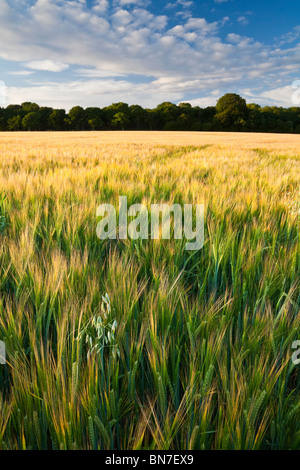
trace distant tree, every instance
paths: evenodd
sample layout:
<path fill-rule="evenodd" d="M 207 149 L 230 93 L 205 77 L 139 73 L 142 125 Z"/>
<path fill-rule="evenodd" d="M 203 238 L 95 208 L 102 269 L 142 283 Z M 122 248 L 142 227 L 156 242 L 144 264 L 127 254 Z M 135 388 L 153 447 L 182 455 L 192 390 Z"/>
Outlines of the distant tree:
<path fill-rule="evenodd" d="M 176 128 L 179 130 L 187 130 L 190 128 L 191 124 L 191 120 L 187 114 L 185 113 L 181 113 L 176 122 Z"/>
<path fill-rule="evenodd" d="M 191 130 L 197 131 L 201 130 L 205 131 L 209 131 L 214 129 L 213 123 L 214 117 L 216 113 L 216 109 L 214 106 L 210 106 L 205 108 L 201 108 L 197 106 L 193 108 L 193 118 L 191 126 Z"/>
<path fill-rule="evenodd" d="M 84 130 L 87 126 L 86 118 L 85 117 L 85 113 L 84 109 L 80 106 L 76 106 L 72 108 L 71 108 L 68 115 L 67 120 L 67 122 L 72 130 Z"/>
<path fill-rule="evenodd" d="M 7 130 L 7 121 L 5 117 L 5 109 L 0 107 L 0 131 L 4 131 Z"/>
<path fill-rule="evenodd" d="M 105 127 L 110 129 L 113 128 L 118 128 L 120 127 L 114 125 L 113 120 L 115 115 L 119 113 L 122 113 L 125 117 L 127 124 L 130 119 L 130 112 L 129 107 L 127 103 L 119 102 L 118 103 L 114 103 L 111 105 L 107 107 L 103 108 L 103 115 L 105 123 Z"/>
<path fill-rule="evenodd" d="M 176 105 L 170 102 L 163 102 L 156 107 L 156 112 L 158 119 L 157 124 L 159 129 L 170 130 L 172 130 L 176 128 L 176 121 L 180 113 Z"/>
<path fill-rule="evenodd" d="M 129 121 L 125 113 L 121 112 L 119 112 L 114 115 L 111 124 L 112 122 L 112 126 L 118 129 L 125 130 L 126 123 L 127 125 Z"/>
<path fill-rule="evenodd" d="M 39 127 L 38 129 L 42 131 L 46 131 L 49 130 L 49 118 L 53 111 L 53 109 L 49 107 L 39 107 L 41 108 L 37 111 L 39 122 Z"/>
<path fill-rule="evenodd" d="M 260 114 L 261 130 L 261 131 L 266 132 L 278 132 L 278 115 L 273 113 L 272 107 L 264 106 L 266 107 L 261 108 Z"/>
<path fill-rule="evenodd" d="M 85 118 L 87 122 L 90 129 L 95 130 L 99 130 L 103 129 L 104 125 L 103 120 L 103 114 L 100 108 L 92 107 L 85 109 Z"/>
<path fill-rule="evenodd" d="M 158 118 L 159 120 L 158 111 L 157 113 L 156 109 L 148 109 L 148 108 L 144 111 L 146 111 L 147 129 L 152 130 L 154 130 L 159 129 L 158 124 Z"/>
<path fill-rule="evenodd" d="M 24 130 L 31 131 L 35 131 L 39 129 L 39 117 L 37 112 L 30 112 L 23 118 L 22 122 L 22 126 Z"/>
<path fill-rule="evenodd" d="M 101 122 L 103 121 L 99 121 L 95 118 L 91 118 L 93 119 L 89 119 L 88 122 L 89 127 L 94 131 L 95 131 L 97 127 L 101 127 Z"/>
<path fill-rule="evenodd" d="M 64 109 L 54 109 L 50 115 L 49 114 L 48 122 L 49 128 L 56 131 L 60 131 L 64 130 L 65 126 L 65 123 L 66 113 Z"/>
<path fill-rule="evenodd" d="M 25 112 L 21 105 L 8 105 L 5 110 L 7 115 L 9 114 L 14 115 L 21 114 L 23 110 L 25 115 Z"/>
<path fill-rule="evenodd" d="M 245 124 L 247 116 L 247 107 L 246 102 L 243 98 L 236 94 L 232 93 L 228 93 L 219 99 L 216 106 L 216 110 L 217 112 L 215 116 L 216 123 L 220 122 L 220 127 L 225 130 L 240 130 Z"/>
<path fill-rule="evenodd" d="M 21 107 L 26 113 L 35 112 L 39 110 L 39 105 L 35 103 L 27 102 L 25 102 L 21 104 Z"/>
<path fill-rule="evenodd" d="M 179 104 L 177 108 L 178 120 L 179 129 L 186 130 L 194 130 L 194 125 L 197 121 L 196 116 L 196 108 L 193 108 L 191 104 L 183 102 Z"/>
<path fill-rule="evenodd" d="M 16 115 L 18 116 L 15 116 L 10 119 L 8 119 L 7 123 L 7 127 L 9 131 L 20 131 L 22 128 L 22 119 L 20 115 Z"/>
<path fill-rule="evenodd" d="M 191 110 L 193 109 L 191 104 L 188 102 L 182 102 L 178 104 L 178 107 L 181 109 L 186 111 L 187 110 Z"/>
<path fill-rule="evenodd" d="M 216 114 L 216 107 L 214 106 L 209 106 L 205 108 L 204 109 L 198 108 L 198 112 L 199 112 L 202 119 L 202 120 L 206 121 L 210 121 L 212 122 Z"/>
<path fill-rule="evenodd" d="M 282 124 L 279 127 L 279 131 L 277 132 L 292 133 L 294 132 L 294 125 L 293 121 L 282 121 L 280 120 Z"/>
<path fill-rule="evenodd" d="M 147 113 L 141 106 L 137 105 L 133 105 L 129 107 L 130 115 L 130 127 L 137 130 L 144 129 L 147 127 Z"/>
<path fill-rule="evenodd" d="M 214 125 L 213 127 L 213 122 L 208 121 L 203 124 L 202 129 L 203 131 L 208 132 L 215 130 Z"/>
<path fill-rule="evenodd" d="M 91 107 L 84 109 L 80 106 L 73 107 L 67 115 L 64 109 L 53 109 L 49 107 L 39 107 L 37 103 L 25 102 L 20 105 L 10 105 L 5 108 L 0 108 L 0 131 L 15 130 L 37 130 L 41 131 L 50 129 L 58 131 L 66 130 L 99 130 L 103 129 L 162 130 L 207 131 L 238 131 L 300 133 L 300 107 L 285 108 L 272 106 L 261 107 L 253 103 L 247 105 L 244 99 L 235 93 L 228 93 L 219 99 L 217 105 L 204 108 L 197 106 L 193 107 L 190 103 L 182 102 L 177 105 L 170 102 L 163 102 L 154 109 L 144 108 L 138 105 L 129 105 L 123 102 L 114 103 L 102 109 L 95 107 Z"/>
<path fill-rule="evenodd" d="M 247 105 L 248 112 L 247 125 L 247 130 L 249 130 L 253 132 L 257 132 L 260 130 L 261 124 L 261 107 L 256 104 L 252 103 Z"/>
<path fill-rule="evenodd" d="M 4 111 L 3 109 L 3 117 L 5 121 L 5 128 L 6 130 L 10 130 L 8 126 L 8 122 L 10 122 L 10 126 L 17 127 L 15 120 L 14 121 L 10 121 L 12 119 L 17 117 L 20 116 L 22 122 L 23 117 L 26 115 L 26 112 L 23 110 L 21 105 L 8 105 Z"/>

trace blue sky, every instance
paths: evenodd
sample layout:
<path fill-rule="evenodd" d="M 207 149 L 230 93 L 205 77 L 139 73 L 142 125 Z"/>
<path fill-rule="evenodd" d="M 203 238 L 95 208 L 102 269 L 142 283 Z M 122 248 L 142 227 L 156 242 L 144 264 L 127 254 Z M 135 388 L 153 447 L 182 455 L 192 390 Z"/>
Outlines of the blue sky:
<path fill-rule="evenodd" d="M 195 105 L 206 106 L 215 104 L 218 98 L 227 92 L 239 93 L 248 101 L 266 105 L 292 106 L 292 83 L 300 77 L 300 0 L 209 0 L 203 1 L 181 0 L 0 0 L 0 79 L 5 85 L 5 94 L 0 92 L 0 105 L 33 101 L 45 105 L 69 109 L 74 105 L 102 107 L 120 101 L 152 108 L 162 101 L 182 102 L 188 101 Z"/>

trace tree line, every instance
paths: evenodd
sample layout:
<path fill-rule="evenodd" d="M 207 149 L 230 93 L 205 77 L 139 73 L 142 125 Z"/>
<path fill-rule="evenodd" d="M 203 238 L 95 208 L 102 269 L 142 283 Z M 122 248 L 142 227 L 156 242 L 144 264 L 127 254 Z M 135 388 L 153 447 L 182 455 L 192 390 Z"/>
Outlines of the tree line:
<path fill-rule="evenodd" d="M 0 108 L 0 131 L 53 131 L 110 130 L 155 130 L 178 131 L 226 131 L 300 133 L 300 107 L 285 108 L 272 106 L 261 106 L 253 103 L 249 104 L 239 95 L 232 93 L 228 93 L 219 99 L 216 105 L 203 108 L 186 103 L 174 104 L 170 102 L 163 102 L 153 109 L 145 109 L 138 105 L 131 105 L 121 102 L 102 108 L 96 107 L 89 107 L 85 109 L 80 106 L 73 107 L 68 113 L 63 109 L 54 109 L 50 107 L 40 107 L 37 103 L 25 102 L 20 105 L 9 105 L 5 108 Z"/>

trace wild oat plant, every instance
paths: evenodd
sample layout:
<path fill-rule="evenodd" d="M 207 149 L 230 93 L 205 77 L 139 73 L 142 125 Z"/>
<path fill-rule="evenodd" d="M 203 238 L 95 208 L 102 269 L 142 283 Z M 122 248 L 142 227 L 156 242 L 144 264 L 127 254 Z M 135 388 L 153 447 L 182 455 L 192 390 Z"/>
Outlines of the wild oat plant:
<path fill-rule="evenodd" d="M 117 321 L 111 319 L 111 309 L 109 296 L 107 293 L 102 297 L 101 310 L 100 315 L 95 315 L 84 325 L 79 334 L 77 340 L 80 341 L 84 338 L 87 345 L 87 359 L 95 352 L 97 354 L 103 354 L 104 348 L 108 348 L 110 353 L 113 357 L 120 356 L 120 352 L 115 341 L 115 333 L 117 326 Z"/>
<path fill-rule="evenodd" d="M 250 134 L 151 132 L 69 133 L 4 133 L 0 135 L 0 188 L 6 199 L 0 203 L 0 219 L 8 221 L 0 237 L 0 340 L 5 342 L 7 363 L 0 366 L 0 449 L 150 449 L 188 450 L 193 449 L 300 449 L 300 368 L 292 363 L 292 343 L 300 338 L 299 292 L 300 250 L 298 221 L 286 205 L 286 193 L 295 194 L 300 183 L 300 140 L 296 135 Z M 119 195 L 127 196 L 129 205 L 143 202 L 149 209 L 152 203 L 205 204 L 205 243 L 201 251 L 185 251 L 185 240 L 98 240 L 96 232 L 97 223 L 96 210 L 101 203 L 109 203 L 118 209 Z"/>

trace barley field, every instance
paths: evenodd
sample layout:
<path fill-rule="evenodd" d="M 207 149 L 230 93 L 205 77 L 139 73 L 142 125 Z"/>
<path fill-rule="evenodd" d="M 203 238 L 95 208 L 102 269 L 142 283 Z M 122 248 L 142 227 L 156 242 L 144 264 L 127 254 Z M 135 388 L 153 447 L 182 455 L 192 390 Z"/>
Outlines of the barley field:
<path fill-rule="evenodd" d="M 0 449 L 118 449 L 122 450 L 157 449 L 190 450 L 195 449 L 300 449 L 300 366 L 292 362 L 292 343 L 300 338 L 300 259 L 299 228 L 300 192 L 300 136 L 271 134 L 140 132 L 0 133 L 0 338 L 6 345 L 6 364 L 0 365 Z M 205 243 L 201 251 L 185 251 L 183 240 L 98 240 L 96 209 L 102 202 L 118 206 L 119 195 L 127 195 L 129 205 L 139 201 L 149 207 L 153 203 L 205 204 Z"/>

